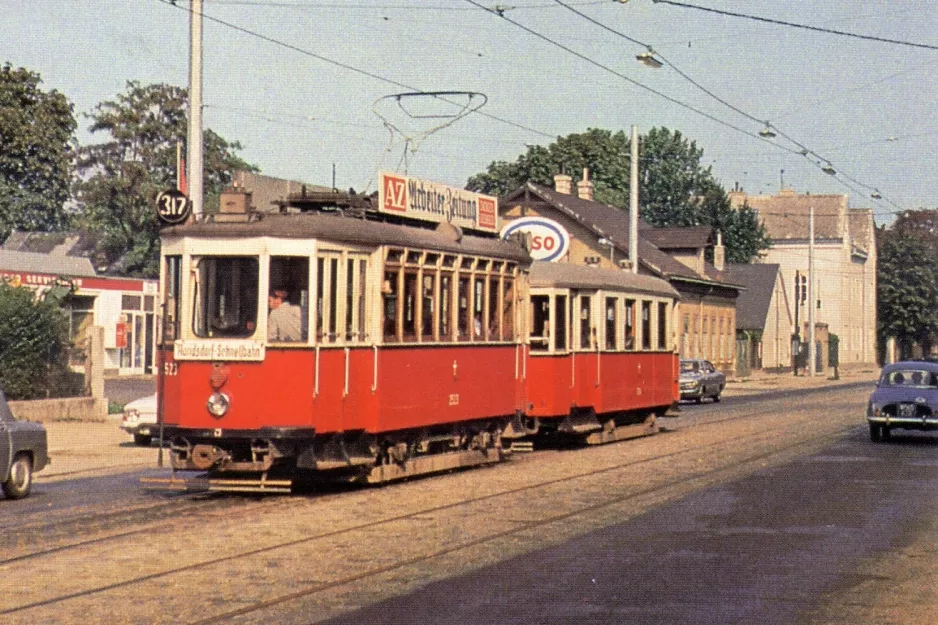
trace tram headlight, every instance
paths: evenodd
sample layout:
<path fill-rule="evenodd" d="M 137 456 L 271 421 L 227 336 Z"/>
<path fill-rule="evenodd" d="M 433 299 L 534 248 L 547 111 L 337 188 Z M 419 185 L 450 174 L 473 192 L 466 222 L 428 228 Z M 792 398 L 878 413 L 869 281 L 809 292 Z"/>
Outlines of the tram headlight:
<path fill-rule="evenodd" d="M 207 402 L 207 408 L 212 416 L 219 418 L 225 415 L 228 411 L 230 407 L 230 399 L 226 394 L 219 392 L 214 392 L 209 398 Z"/>

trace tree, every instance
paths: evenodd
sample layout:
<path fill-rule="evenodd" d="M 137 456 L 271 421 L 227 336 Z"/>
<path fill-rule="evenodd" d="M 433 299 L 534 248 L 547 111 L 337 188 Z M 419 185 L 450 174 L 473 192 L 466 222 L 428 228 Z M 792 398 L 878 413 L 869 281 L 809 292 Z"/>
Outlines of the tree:
<path fill-rule="evenodd" d="M 67 228 L 69 221 L 65 205 L 69 195 L 74 136 L 77 125 L 74 117 L 72 104 L 58 91 L 43 92 L 40 88 L 40 75 L 22 68 L 15 69 L 7 62 L 0 69 L 0 241 L 4 241 L 13 229 L 32 231 L 55 231 Z"/>
<path fill-rule="evenodd" d="M 14 399 L 29 399 L 70 395 L 75 389 L 70 388 L 68 381 L 70 377 L 67 361 L 69 350 L 68 321 L 58 302 L 51 298 L 36 299 L 34 291 L 27 287 L 10 285 L 0 280 L 0 355 L 0 384 L 6 395 Z"/>
<path fill-rule="evenodd" d="M 938 243 L 938 211 L 930 210 L 907 211 L 898 216 L 890 228 L 883 228 L 877 231 L 878 244 L 877 289 L 877 330 L 881 344 L 893 336 L 897 341 L 902 359 L 913 357 L 913 345 L 918 344 L 927 355 L 938 334 L 938 317 L 934 314 L 938 307 L 938 260 L 933 253 Z"/>
<path fill-rule="evenodd" d="M 748 262 L 758 251 L 768 247 L 769 240 L 757 214 L 749 207 L 732 208 L 726 193 L 713 177 L 710 168 L 702 166 L 703 150 L 676 131 L 654 128 L 642 138 L 639 171 L 640 188 L 639 209 L 642 219 L 655 227 L 708 225 L 722 232 L 729 262 Z M 471 177 L 467 183 L 467 189 L 503 196 L 529 181 L 552 187 L 554 174 L 576 172 L 588 167 L 594 186 L 594 196 L 597 201 L 625 209 L 629 206 L 631 140 L 623 131 L 613 132 L 600 129 L 589 129 L 584 133 L 561 137 L 547 147 L 531 146 L 513 163 L 498 161 L 491 163 L 485 172 Z"/>
<path fill-rule="evenodd" d="M 78 158 L 79 179 L 75 186 L 77 198 L 83 210 L 82 225 L 102 235 L 101 249 L 110 263 L 120 260 L 122 272 L 151 277 L 158 274 L 159 227 L 154 208 L 155 197 L 159 192 L 176 186 L 176 164 L 177 144 L 185 139 L 187 132 L 187 90 L 164 84 L 144 86 L 130 80 L 126 93 L 118 95 L 117 99 L 99 104 L 90 115 L 92 133 L 104 132 L 109 135 L 109 141 L 80 148 Z M 218 195 L 230 182 L 234 170 L 258 171 L 234 154 L 243 147 L 239 143 L 227 141 L 207 128 L 204 133 L 204 194 L 216 202 Z M 212 208 L 207 200 L 206 211 Z"/>

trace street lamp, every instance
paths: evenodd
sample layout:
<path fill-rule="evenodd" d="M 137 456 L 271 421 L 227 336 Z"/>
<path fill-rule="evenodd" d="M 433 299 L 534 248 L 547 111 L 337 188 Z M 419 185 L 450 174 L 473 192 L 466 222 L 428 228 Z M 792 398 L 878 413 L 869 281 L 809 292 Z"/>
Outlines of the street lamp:
<path fill-rule="evenodd" d="M 649 67 L 656 69 L 662 67 L 663 63 L 654 56 L 654 51 L 649 49 L 649 51 L 641 53 L 636 55 L 636 59 L 641 63 Z"/>

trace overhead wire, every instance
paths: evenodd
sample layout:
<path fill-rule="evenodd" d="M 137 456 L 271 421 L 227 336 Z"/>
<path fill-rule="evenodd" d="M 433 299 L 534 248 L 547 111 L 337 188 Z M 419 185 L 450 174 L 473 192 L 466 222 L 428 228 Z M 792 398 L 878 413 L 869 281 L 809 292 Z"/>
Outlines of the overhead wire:
<path fill-rule="evenodd" d="M 777 25 L 802 29 L 829 34 L 849 37 L 883 43 L 887 43 L 931 50 L 938 50 L 938 45 L 926 44 L 847 32 L 828 28 L 790 22 L 781 20 L 734 12 L 670 0 L 651 0 L 655 3 L 667 4 L 683 8 L 693 9 L 726 16 L 742 18 Z"/>
<path fill-rule="evenodd" d="M 419 88 L 324 56 L 274 38 L 261 33 L 206 14 L 202 11 L 202 18 L 209 21 L 278 46 L 369 78 L 415 92 L 428 92 Z M 555 135 L 545 132 L 478 110 L 477 114 L 488 118 L 537 135 L 554 139 Z M 183 7 L 176 4 L 174 0 L 156 0 L 164 4 L 191 13 L 191 8 Z M 444 97 L 440 99 L 446 101 Z"/>
<path fill-rule="evenodd" d="M 587 21 L 609 32 L 630 42 L 643 47 L 650 53 L 654 54 L 683 78 L 712 98 L 733 111 L 752 121 L 765 125 L 766 129 L 770 129 L 796 146 L 797 150 L 788 148 L 777 144 L 760 135 L 757 138 L 783 150 L 803 156 L 807 158 L 812 156 L 818 159 L 817 166 L 827 173 L 829 173 L 825 167 L 831 167 L 832 161 L 816 152 L 766 120 L 761 120 L 717 95 L 696 81 L 671 62 L 659 52 L 655 51 L 651 45 L 629 36 L 586 14 L 574 8 L 562 0 L 554 0 L 555 3 Z M 879 193 L 878 188 L 864 183 L 835 168 L 839 174 L 853 185 L 841 180 L 839 181 L 852 190 L 857 191 L 856 185 L 863 187 L 869 191 Z M 887 198 L 882 198 L 900 210 L 905 210 Z M 747 131 L 748 136 L 755 136 Z M 472 3 L 474 0 L 466 0 Z M 868 193 L 859 192 L 864 195 Z"/>
<path fill-rule="evenodd" d="M 813 155 L 831 165 L 829 161 L 780 131 L 780 135 L 801 148 L 796 150 L 783 146 L 717 117 L 633 79 L 530 28 L 506 16 L 505 11 L 516 7 L 487 7 L 473 0 L 465 0 L 476 8 L 504 19 L 515 26 L 581 59 L 638 87 L 721 125 L 788 152 L 804 156 Z M 203 12 L 203 18 L 231 29 L 321 61 L 372 79 L 417 92 L 427 92 L 411 85 L 335 60 L 213 16 L 208 15 Z M 760 120 L 720 98 L 695 81 L 672 64 L 668 62 L 681 76 L 726 106 L 749 119 L 761 123 L 767 123 Z M 479 115 L 537 135 L 554 139 L 555 135 L 478 110 Z M 632 42 L 651 50 L 650 46 L 616 31 L 576 10 L 569 4 L 554 0 L 555 3 L 582 16 L 592 22 Z M 157 0 L 190 13 L 191 8 L 181 7 L 176 4 L 176 0 Z M 842 174 L 853 182 L 871 190 L 875 188 Z M 900 209 L 905 210 L 897 204 L 888 202 Z"/>

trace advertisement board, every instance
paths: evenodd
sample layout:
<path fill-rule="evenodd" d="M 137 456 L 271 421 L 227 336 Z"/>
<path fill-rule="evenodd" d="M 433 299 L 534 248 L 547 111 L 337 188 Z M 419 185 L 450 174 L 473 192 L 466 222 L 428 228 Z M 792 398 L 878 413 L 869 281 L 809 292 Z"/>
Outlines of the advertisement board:
<path fill-rule="evenodd" d="M 379 173 L 379 212 L 439 223 L 448 223 L 467 229 L 496 233 L 498 218 L 497 198 L 433 182 L 398 174 L 383 172 Z"/>
<path fill-rule="evenodd" d="M 529 254 L 534 260 L 552 262 L 562 260 L 566 255 L 569 248 L 570 235 L 562 225 L 553 220 L 541 217 L 522 217 L 509 222 L 502 228 L 501 237 L 506 239 L 513 234 L 521 232 L 529 236 Z"/>

